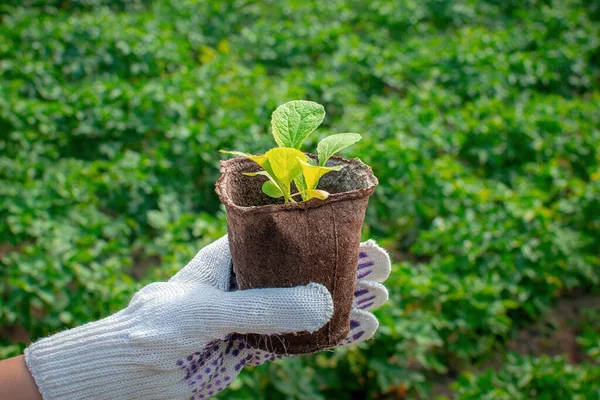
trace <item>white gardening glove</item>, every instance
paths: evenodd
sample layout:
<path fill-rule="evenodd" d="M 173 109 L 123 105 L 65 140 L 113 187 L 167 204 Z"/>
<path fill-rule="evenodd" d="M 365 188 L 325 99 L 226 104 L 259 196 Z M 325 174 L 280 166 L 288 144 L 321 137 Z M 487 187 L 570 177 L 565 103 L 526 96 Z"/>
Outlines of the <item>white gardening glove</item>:
<path fill-rule="evenodd" d="M 230 292 L 231 264 L 227 236 L 199 251 L 192 261 L 168 282 L 151 283 L 135 294 L 127 308 L 107 318 L 39 340 L 25 350 L 26 362 L 45 400 L 90 398 L 97 399 L 206 399 L 224 389 L 246 364 L 258 365 L 276 356 L 250 347 L 239 333 L 269 334 L 302 331 L 314 332 L 326 323 L 332 315 L 333 306 L 330 294 L 323 285 L 315 284 L 291 288 L 256 289 Z M 375 297 L 366 301 L 356 300 L 356 307 L 374 307 L 388 298 L 384 287 L 373 282 L 359 282 L 357 289 L 360 299 Z M 357 309 L 353 313 L 353 326 L 365 327 L 362 334 L 354 328 L 348 339 L 361 341 L 372 335 L 377 327 L 377 321 L 370 313 Z M 368 265 L 363 270 L 384 276 L 375 265 Z M 361 253 L 364 266 L 371 263 L 368 250 Z M 372 243 L 370 252 L 382 252 Z"/>

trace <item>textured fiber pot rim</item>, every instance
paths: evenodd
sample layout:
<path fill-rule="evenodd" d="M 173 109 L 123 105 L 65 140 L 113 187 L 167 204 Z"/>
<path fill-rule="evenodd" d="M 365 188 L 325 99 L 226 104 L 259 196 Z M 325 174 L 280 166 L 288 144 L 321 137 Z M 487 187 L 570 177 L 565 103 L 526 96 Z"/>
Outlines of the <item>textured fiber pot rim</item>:
<path fill-rule="evenodd" d="M 314 208 L 335 202 L 352 200 L 365 197 L 370 195 L 378 184 L 378 180 L 373 173 L 371 167 L 363 162 L 358 158 L 352 158 L 347 160 L 340 157 L 334 156 L 329 159 L 340 161 L 344 164 L 361 163 L 372 182 L 368 187 L 355 189 L 338 193 L 331 193 L 326 200 L 322 200 L 314 198 L 306 202 L 302 202 L 282 204 L 272 204 L 257 206 L 241 206 L 235 203 L 227 192 L 226 180 L 229 169 L 239 163 L 241 164 L 245 163 L 250 166 L 257 165 L 255 162 L 242 156 L 238 156 L 231 159 L 220 161 L 221 168 L 220 169 L 221 175 L 218 179 L 215 185 L 216 191 L 222 202 L 228 207 L 235 209 L 235 211 L 243 213 L 247 212 L 258 213 L 263 213 L 278 212 L 286 210 L 293 210 Z M 313 159 L 317 156 L 310 154 L 306 154 Z"/>

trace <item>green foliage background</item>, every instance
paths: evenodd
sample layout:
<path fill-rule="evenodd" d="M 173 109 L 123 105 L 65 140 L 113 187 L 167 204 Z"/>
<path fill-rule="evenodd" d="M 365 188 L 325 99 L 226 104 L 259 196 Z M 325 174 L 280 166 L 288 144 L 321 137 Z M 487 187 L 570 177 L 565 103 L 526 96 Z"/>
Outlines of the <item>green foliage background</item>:
<path fill-rule="evenodd" d="M 248 370 L 220 397 L 231 399 L 296 399 L 427 398 L 436 382 L 450 380 L 493 358 L 501 360 L 496 371 L 464 373 L 455 383 L 453 396 L 461 399 L 600 398 L 599 367 L 600 332 L 598 318 L 590 318 L 580 342 L 591 357 L 581 365 L 571 366 L 564 359 L 504 354 L 516 329 L 538 319 L 559 297 L 577 292 L 595 292 L 600 285 L 600 4 L 594 0 L 372 0 L 285 1 L 47 0 L 0 1 L 0 337 L 0 359 L 20 353 L 27 341 L 99 318 L 124 307 L 133 293 L 150 280 L 166 279 L 188 261 L 200 247 L 225 234 L 225 216 L 213 190 L 222 147 L 261 153 L 270 146 L 269 115 L 278 105 L 293 99 L 309 99 L 324 104 L 328 115 L 312 140 L 337 132 L 361 132 L 363 140 L 346 153 L 371 164 L 381 183 L 370 204 L 364 233 L 390 249 L 394 259 L 389 305 L 377 312 L 382 325 L 375 339 L 356 348 L 291 359 Z"/>

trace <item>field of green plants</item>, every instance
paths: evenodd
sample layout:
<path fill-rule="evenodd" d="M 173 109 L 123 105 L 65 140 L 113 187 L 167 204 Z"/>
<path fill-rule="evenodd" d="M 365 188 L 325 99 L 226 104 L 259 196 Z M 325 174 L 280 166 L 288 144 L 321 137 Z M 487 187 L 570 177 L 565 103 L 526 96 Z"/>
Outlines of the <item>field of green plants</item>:
<path fill-rule="evenodd" d="M 231 0 L 0 0 L 0 359 L 19 354 L 28 341 L 108 315 L 124 307 L 135 291 L 152 280 L 166 280 L 202 247 L 225 233 L 225 215 L 214 191 L 222 149 L 241 149 L 259 154 L 271 146 L 270 115 L 278 105 L 295 98 L 323 103 L 328 114 L 322 127 L 308 140 L 307 149 L 329 133 L 358 132 L 364 139 L 343 153 L 370 164 L 381 182 L 370 202 L 364 232 L 389 250 L 394 261 L 388 305 L 376 312 L 382 324 L 376 338 L 355 348 L 293 358 L 246 370 L 219 398 L 228 399 L 484 399 L 600 399 L 600 3 L 595 0 L 291 0 L 279 1 Z M 567 322 L 544 324 L 560 302 L 588 299 Z M 569 352 L 560 347 L 567 324 L 572 337 Z M 522 333 L 543 325 L 535 338 Z M 545 351 L 555 341 L 559 351 Z"/>

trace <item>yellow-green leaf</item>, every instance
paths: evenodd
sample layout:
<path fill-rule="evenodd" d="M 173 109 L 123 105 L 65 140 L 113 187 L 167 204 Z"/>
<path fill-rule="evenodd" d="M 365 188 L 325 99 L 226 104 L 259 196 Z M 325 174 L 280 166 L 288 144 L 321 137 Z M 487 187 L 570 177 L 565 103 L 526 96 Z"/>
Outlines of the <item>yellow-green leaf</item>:
<path fill-rule="evenodd" d="M 294 182 L 298 191 L 302 197 L 302 198 L 305 202 L 306 199 L 306 185 L 304 181 L 304 178 L 302 174 L 301 174 L 295 178 Z M 310 158 L 306 159 L 310 161 Z"/>
<path fill-rule="evenodd" d="M 329 193 L 323 190 L 311 189 L 307 191 L 307 199 L 313 198 L 317 198 L 323 200 L 327 199 L 329 195 Z"/>
<path fill-rule="evenodd" d="M 246 172 L 242 173 L 243 175 L 252 177 L 260 175 L 263 176 L 265 176 L 275 183 L 274 179 L 267 171 L 263 170 L 255 172 Z"/>
<path fill-rule="evenodd" d="M 341 170 L 344 166 L 343 165 L 333 166 L 331 167 L 315 166 L 308 163 L 303 160 L 298 160 L 301 166 L 305 181 L 307 189 L 315 189 L 317 185 L 320 178 L 325 174 L 332 171 L 337 171 Z"/>
<path fill-rule="evenodd" d="M 254 155 L 247 153 L 236 151 L 232 151 L 220 150 L 221 153 L 230 154 L 237 156 L 242 156 L 246 157 L 255 162 L 260 166 L 264 168 L 264 164 L 268 161 L 267 157 L 264 155 Z"/>
<path fill-rule="evenodd" d="M 306 157 L 303 153 L 296 149 L 283 147 L 269 150 L 265 155 L 268 159 L 268 162 L 271 169 L 269 172 L 273 174 L 273 178 L 279 183 L 286 197 L 289 197 L 290 185 L 295 178 L 302 173 L 302 166 L 300 165 L 300 161 L 306 161 Z"/>
<path fill-rule="evenodd" d="M 256 172 L 244 172 L 242 173 L 243 175 L 252 177 L 260 175 L 269 177 L 270 178 L 271 178 L 269 174 L 265 171 L 258 171 Z"/>

